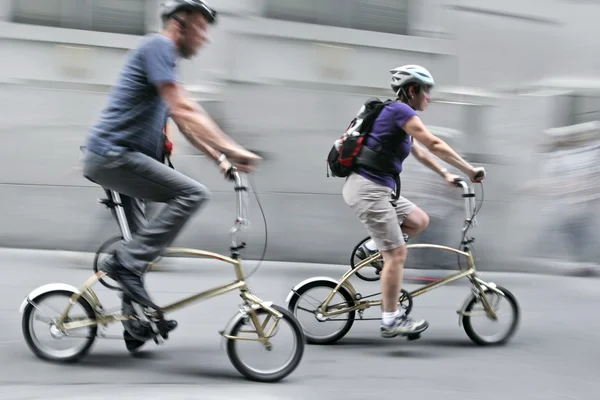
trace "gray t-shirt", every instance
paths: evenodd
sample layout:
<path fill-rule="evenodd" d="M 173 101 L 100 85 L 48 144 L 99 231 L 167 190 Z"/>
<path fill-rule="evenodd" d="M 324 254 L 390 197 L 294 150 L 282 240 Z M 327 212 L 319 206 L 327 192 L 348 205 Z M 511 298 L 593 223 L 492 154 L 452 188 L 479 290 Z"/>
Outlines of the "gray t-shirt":
<path fill-rule="evenodd" d="M 109 151 L 131 150 L 140 152 L 160 161 L 163 159 L 163 132 L 169 113 L 168 106 L 159 95 L 158 83 L 176 81 L 175 71 L 177 58 L 177 51 L 173 41 L 161 34 L 153 34 L 144 38 L 140 46 L 131 52 L 109 97 L 108 104 L 102 112 L 98 122 L 92 128 L 87 139 L 87 149 L 103 156 Z"/>

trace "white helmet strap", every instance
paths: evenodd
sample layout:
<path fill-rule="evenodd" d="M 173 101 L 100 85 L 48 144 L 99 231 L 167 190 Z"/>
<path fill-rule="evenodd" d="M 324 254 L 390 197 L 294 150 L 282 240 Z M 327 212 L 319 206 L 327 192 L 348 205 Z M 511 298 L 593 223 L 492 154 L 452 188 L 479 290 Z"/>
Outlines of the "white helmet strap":
<path fill-rule="evenodd" d="M 399 98 L 400 96 L 400 92 L 401 92 L 405 95 L 407 99 L 409 98 L 408 89 L 407 91 L 407 86 L 409 86 L 409 84 L 406 84 L 401 87 L 400 88 L 397 93 L 396 93 Z"/>

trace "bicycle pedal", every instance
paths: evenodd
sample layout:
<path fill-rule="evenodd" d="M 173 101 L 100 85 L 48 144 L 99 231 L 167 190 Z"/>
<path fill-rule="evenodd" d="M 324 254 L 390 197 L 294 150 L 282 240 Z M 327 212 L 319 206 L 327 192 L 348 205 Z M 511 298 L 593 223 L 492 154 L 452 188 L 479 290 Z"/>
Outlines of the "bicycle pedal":
<path fill-rule="evenodd" d="M 165 344 L 164 343 L 167 339 L 168 341 L 169 336 L 169 332 L 166 325 L 166 321 L 162 320 L 161 320 L 153 322 L 152 327 L 155 334 L 154 336 L 154 340 L 157 345 Z"/>
<path fill-rule="evenodd" d="M 407 335 L 407 339 L 408 341 L 412 341 L 420 339 L 421 335 L 420 333 L 416 334 Z"/>
<path fill-rule="evenodd" d="M 164 340 L 168 340 L 169 336 L 169 332 L 165 330 L 163 333 L 162 329 L 159 336 L 163 338 Z"/>
<path fill-rule="evenodd" d="M 154 342 L 158 345 L 160 345 L 164 344 L 164 340 L 163 339 L 160 335 L 157 335 L 153 337 Z"/>

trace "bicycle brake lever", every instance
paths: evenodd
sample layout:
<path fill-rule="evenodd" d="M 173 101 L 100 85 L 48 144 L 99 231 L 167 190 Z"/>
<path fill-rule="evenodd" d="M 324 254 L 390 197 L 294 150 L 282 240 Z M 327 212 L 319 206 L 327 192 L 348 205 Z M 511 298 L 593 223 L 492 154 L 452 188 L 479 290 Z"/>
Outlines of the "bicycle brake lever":
<path fill-rule="evenodd" d="M 460 177 L 458 177 L 453 180 L 453 184 L 457 187 L 461 187 L 462 185 L 460 184 L 464 182 L 464 179 Z"/>

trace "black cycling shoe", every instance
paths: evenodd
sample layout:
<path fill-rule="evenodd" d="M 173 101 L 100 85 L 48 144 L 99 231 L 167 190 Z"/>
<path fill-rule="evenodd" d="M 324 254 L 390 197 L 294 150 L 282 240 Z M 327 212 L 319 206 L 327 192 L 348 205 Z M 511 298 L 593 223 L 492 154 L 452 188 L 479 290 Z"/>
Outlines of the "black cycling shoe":
<path fill-rule="evenodd" d="M 123 336 L 127 350 L 131 353 L 137 352 L 147 341 L 140 340 L 134 337 L 125 329 L 123 332 Z M 176 328 L 179 324 L 174 320 L 162 320 L 162 326 L 158 328 L 162 331 L 161 334 L 165 339 L 168 338 L 168 333 Z M 151 336 L 151 330 L 145 326 L 143 336 Z"/>
<path fill-rule="evenodd" d="M 143 306 L 151 308 L 161 312 L 160 307 L 153 303 L 143 284 L 141 276 L 135 274 L 120 264 L 114 255 L 102 264 L 100 269 L 108 275 L 112 279 L 119 283 L 123 292 L 135 302 Z"/>
<path fill-rule="evenodd" d="M 157 335 L 148 323 L 137 318 L 134 319 L 122 321 L 125 328 L 123 335 L 128 351 L 133 352 L 143 345 L 147 341 L 151 339 L 156 339 L 156 335 Z M 179 324 L 174 320 L 165 320 L 162 316 L 158 320 L 153 318 L 155 324 L 158 331 L 158 335 L 162 336 L 164 339 L 168 339 L 169 332 L 175 329 Z M 136 315 L 136 312 L 129 297 L 125 295 L 123 297 L 122 308 L 123 315 Z"/>
<path fill-rule="evenodd" d="M 178 325 L 177 321 L 173 320 L 169 320 L 163 319 L 157 322 L 157 324 L 161 335 L 164 339 L 168 339 L 169 335 L 169 331 L 170 332 L 175 329 Z"/>
<path fill-rule="evenodd" d="M 135 338 L 126 330 L 125 331 L 124 329 L 123 336 L 127 350 L 131 353 L 135 352 L 147 342 L 143 341 L 142 341 Z"/>

